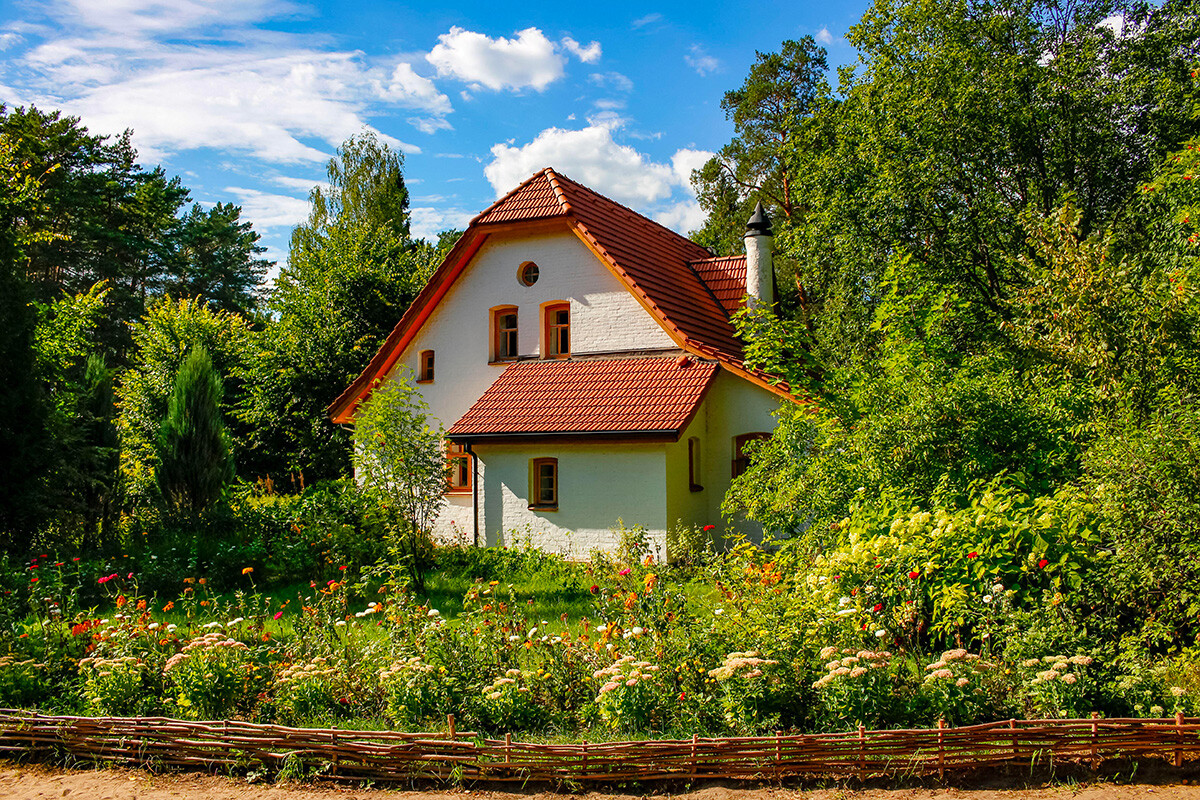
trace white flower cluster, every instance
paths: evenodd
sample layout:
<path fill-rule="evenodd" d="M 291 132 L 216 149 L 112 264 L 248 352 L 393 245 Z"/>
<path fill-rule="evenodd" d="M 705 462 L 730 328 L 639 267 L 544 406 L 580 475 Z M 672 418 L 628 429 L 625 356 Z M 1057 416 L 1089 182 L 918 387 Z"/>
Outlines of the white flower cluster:
<path fill-rule="evenodd" d="M 636 661 L 633 656 L 624 656 L 605 669 L 598 670 L 593 673 L 593 678 L 599 679 L 603 678 L 607 681 L 601 686 L 597 698 L 622 686 L 634 687 L 641 681 L 651 678 L 661 668 L 646 661 Z"/>
<path fill-rule="evenodd" d="M 776 660 L 760 658 L 757 651 L 729 653 L 725 658 L 721 666 L 709 671 L 708 676 L 720 681 L 726 680 L 736 677 L 753 678 L 763 676 L 762 667 L 775 665 L 780 663 Z M 741 675 L 737 674 L 744 669 Z"/>
<path fill-rule="evenodd" d="M 276 686 L 282 687 L 292 683 L 301 683 L 307 680 L 313 679 L 333 677 L 337 675 L 338 671 L 329 665 L 324 657 L 319 656 L 307 661 L 297 662 L 283 669 L 276 680 Z"/>
<path fill-rule="evenodd" d="M 1076 683 L 1078 679 L 1075 673 L 1067 671 L 1072 665 L 1083 667 L 1091 665 L 1094 661 L 1090 656 L 1084 655 L 1067 656 L 1051 655 L 1040 659 L 1034 658 L 1028 659 L 1022 662 L 1022 666 L 1029 668 L 1048 664 L 1051 668 L 1038 671 L 1031 682 L 1035 684 L 1059 681 L 1068 685 Z"/>
<path fill-rule="evenodd" d="M 841 651 L 841 658 L 835 658 L 824 665 L 828 673 L 812 684 L 814 688 L 821 689 L 839 678 L 846 677 L 854 679 L 864 676 L 871 670 L 885 668 L 891 660 L 892 653 L 888 651 L 855 650 L 851 648 L 846 648 Z M 828 658 L 839 654 L 836 647 L 825 647 L 819 653 L 820 658 Z"/>
<path fill-rule="evenodd" d="M 514 686 L 517 692 L 528 693 L 530 688 L 520 685 L 519 679 L 523 677 L 529 677 L 519 669 L 511 668 L 506 671 L 504 676 L 497 677 L 489 686 L 484 688 L 483 693 L 486 698 L 493 700 L 497 700 L 501 698 L 506 686 Z"/>
<path fill-rule="evenodd" d="M 176 654 L 169 659 L 164 667 L 164 672 L 169 672 L 189 657 L 190 653 L 210 648 L 227 647 L 237 649 L 247 650 L 248 648 L 245 644 L 227 637 L 223 633 L 217 632 L 205 633 L 193 639 Z"/>

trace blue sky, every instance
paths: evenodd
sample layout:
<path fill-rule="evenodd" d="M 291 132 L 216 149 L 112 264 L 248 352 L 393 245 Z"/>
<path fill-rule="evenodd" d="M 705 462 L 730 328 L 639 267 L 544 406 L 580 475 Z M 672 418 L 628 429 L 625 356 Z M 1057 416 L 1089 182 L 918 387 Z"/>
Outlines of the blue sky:
<path fill-rule="evenodd" d="M 733 135 L 719 104 L 723 91 L 740 86 L 757 50 L 777 50 L 782 40 L 812 34 L 828 49 L 832 66 L 855 58 L 842 37 L 868 6 L 864 0 L 819 4 L 755 2 L 739 8 L 711 2 L 617 3 L 530 3 L 490 2 L 423 5 L 365 0 L 349 2 L 266 0 L 0 0 L 0 100 L 11 106 L 32 104 L 76 114 L 94 133 L 116 133 L 130 126 L 143 163 L 180 175 L 196 202 L 237 202 L 263 238 L 271 258 L 284 260 L 290 228 L 307 215 L 307 192 L 324 178 L 324 164 L 340 142 L 367 127 L 404 152 L 415 233 L 426 236 L 465 221 L 539 168 L 548 165 L 684 233 L 702 221 L 687 175 Z"/>

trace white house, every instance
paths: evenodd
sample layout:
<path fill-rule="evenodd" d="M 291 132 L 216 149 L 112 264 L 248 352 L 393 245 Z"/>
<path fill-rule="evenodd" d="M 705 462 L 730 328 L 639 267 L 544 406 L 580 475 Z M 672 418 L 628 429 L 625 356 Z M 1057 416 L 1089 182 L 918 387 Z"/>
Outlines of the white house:
<path fill-rule="evenodd" d="M 747 228 L 747 256 L 715 258 L 697 244 L 549 169 L 543 169 L 476 217 L 361 375 L 329 408 L 333 421 L 352 424 L 356 407 L 377 383 L 411 371 L 434 419 L 446 428 L 451 473 L 436 536 L 490 545 L 521 539 L 576 558 L 616 546 L 615 522 L 644 526 L 661 554 L 670 525 L 721 525 L 720 504 L 732 478 L 745 466 L 741 445 L 774 429 L 774 411 L 791 397 L 763 374 L 747 369 L 729 316 L 745 302 L 774 302 L 769 223 L 759 209 Z"/>

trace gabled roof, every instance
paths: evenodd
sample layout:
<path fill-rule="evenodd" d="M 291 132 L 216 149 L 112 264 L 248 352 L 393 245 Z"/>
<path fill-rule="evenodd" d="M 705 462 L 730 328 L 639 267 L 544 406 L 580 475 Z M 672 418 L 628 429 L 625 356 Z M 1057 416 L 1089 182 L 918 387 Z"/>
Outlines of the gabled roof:
<path fill-rule="evenodd" d="M 713 259 L 709 251 L 669 229 L 545 167 L 473 219 L 467 229 L 363 372 L 328 409 L 335 422 L 351 422 L 355 406 L 388 372 L 488 236 L 530 225 L 563 225 L 575 233 L 646 308 L 683 350 L 715 360 L 743 377 L 786 398 L 791 396 L 767 375 L 744 367 L 742 349 L 730 320 L 733 275 L 737 273 L 736 259 Z M 704 278 L 714 277 L 716 291 Z"/>
<path fill-rule="evenodd" d="M 510 437 L 615 434 L 663 436 L 677 438 L 690 422 L 719 368 L 716 363 L 685 356 L 608 359 L 536 360 L 517 362 L 509 366 L 446 435 L 455 440 Z"/>

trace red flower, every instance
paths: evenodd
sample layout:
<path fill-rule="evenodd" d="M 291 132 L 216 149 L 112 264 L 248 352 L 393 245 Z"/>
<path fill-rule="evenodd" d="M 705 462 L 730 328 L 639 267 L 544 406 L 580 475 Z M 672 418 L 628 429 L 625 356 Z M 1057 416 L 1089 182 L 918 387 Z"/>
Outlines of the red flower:
<path fill-rule="evenodd" d="M 38 582 L 39 579 L 36 576 L 31 578 L 31 582 Z"/>
<path fill-rule="evenodd" d="M 883 610 L 883 605 L 882 603 L 878 603 L 873 607 L 873 611 L 877 613 Z"/>
<path fill-rule="evenodd" d="M 851 596 L 856 596 L 857 594 L 858 589 L 857 588 L 853 588 L 851 591 Z"/>
<path fill-rule="evenodd" d="M 1037 567 L 1040 569 L 1044 569 L 1049 563 L 1048 559 L 1042 558 L 1037 563 Z"/>
<path fill-rule="evenodd" d="M 347 570 L 348 567 L 346 565 L 342 565 L 340 566 L 339 567 L 339 571 L 343 571 Z"/>
<path fill-rule="evenodd" d="M 920 572 L 915 570 L 908 573 L 908 577 L 913 580 L 917 580 L 920 576 Z"/>
<path fill-rule="evenodd" d="M 593 594 L 597 594 L 600 588 L 596 585 L 592 585 L 590 588 L 590 592 Z"/>
<path fill-rule="evenodd" d="M 681 702 L 682 701 L 686 699 L 686 692 L 681 692 L 678 698 Z"/>
<path fill-rule="evenodd" d="M 79 562 L 81 559 L 81 557 L 75 557 L 71 560 L 74 562 Z"/>
<path fill-rule="evenodd" d="M 703 530 L 707 532 L 711 532 L 711 531 L 715 530 L 715 526 L 711 524 L 710 524 L 703 526 Z"/>
<path fill-rule="evenodd" d="M 36 564 L 33 564 L 29 566 L 29 569 L 32 570 L 36 569 L 40 566 Z"/>
<path fill-rule="evenodd" d="M 978 557 L 978 553 L 975 551 L 971 551 L 971 552 L 967 554 L 967 558 L 970 559 L 974 559 Z"/>

